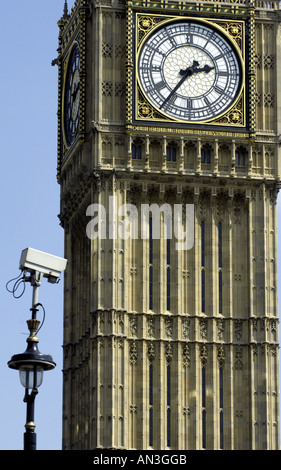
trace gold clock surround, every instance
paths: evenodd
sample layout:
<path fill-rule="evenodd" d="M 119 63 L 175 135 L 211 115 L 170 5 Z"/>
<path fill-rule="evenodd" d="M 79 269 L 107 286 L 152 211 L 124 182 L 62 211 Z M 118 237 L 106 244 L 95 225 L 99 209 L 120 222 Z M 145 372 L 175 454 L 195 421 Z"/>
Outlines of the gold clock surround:
<path fill-rule="evenodd" d="M 85 113 L 86 105 L 85 98 L 86 76 L 85 72 L 86 68 L 86 0 L 82 0 L 74 5 L 73 14 L 76 17 L 75 24 L 71 25 L 67 18 L 63 18 L 57 23 L 60 29 L 59 40 L 58 57 L 56 61 L 58 65 L 58 80 L 59 84 L 58 95 L 58 159 L 57 178 L 60 178 L 62 167 L 68 156 L 75 146 L 84 141 L 86 124 L 85 117 Z M 78 43 L 80 52 L 80 98 L 79 121 L 77 133 L 77 137 L 69 147 L 66 143 L 64 128 L 64 103 L 66 79 L 68 64 L 73 48 L 76 43 Z"/>
<path fill-rule="evenodd" d="M 64 73 L 63 82 L 64 83 L 62 97 L 62 122 L 63 140 L 65 148 L 68 149 L 73 145 L 73 142 L 69 143 L 67 142 L 65 126 L 65 98 L 67 90 L 66 91 L 67 75 L 68 75 L 70 62 L 74 48 L 78 46 L 79 50 L 79 55 L 80 53 L 80 47 L 79 43 L 76 39 L 72 44 L 68 53 L 67 58 L 65 61 Z M 80 76 L 80 71 L 79 74 Z"/>
<path fill-rule="evenodd" d="M 251 53 L 251 47 L 246 48 L 246 18 L 219 18 L 205 17 L 200 19 L 189 14 L 179 16 L 179 15 L 146 11 L 138 11 L 133 9 L 128 9 L 128 48 L 127 81 L 128 98 L 127 103 L 127 130 L 146 130 L 151 126 L 169 129 L 173 132 L 173 128 L 181 128 L 182 132 L 190 132 L 191 127 L 202 128 L 222 128 L 237 131 L 237 130 L 247 132 L 249 128 L 248 110 L 252 106 L 249 92 L 250 86 L 247 86 L 247 79 L 246 61 L 251 62 L 246 55 L 246 49 Z M 158 28 L 174 21 L 187 21 L 191 22 L 195 20 L 215 30 L 222 36 L 226 38 L 238 55 L 241 67 L 242 80 L 239 92 L 234 101 L 223 113 L 213 118 L 194 122 L 186 122 L 179 119 L 171 118 L 155 108 L 145 95 L 139 83 L 137 65 L 139 52 L 146 39 Z"/>

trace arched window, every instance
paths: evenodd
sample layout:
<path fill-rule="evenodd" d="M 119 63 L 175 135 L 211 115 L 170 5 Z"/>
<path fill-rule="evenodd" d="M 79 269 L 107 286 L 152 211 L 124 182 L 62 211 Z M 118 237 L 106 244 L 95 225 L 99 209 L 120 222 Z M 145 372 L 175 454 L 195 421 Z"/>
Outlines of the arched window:
<path fill-rule="evenodd" d="M 224 447 L 223 434 L 223 363 L 224 362 L 220 361 L 219 366 L 219 411 L 220 431 L 220 447 L 221 451 Z"/>
<path fill-rule="evenodd" d="M 189 141 L 185 144 L 184 149 L 184 154 L 185 168 L 189 169 L 193 169 L 196 163 L 197 155 L 197 149 L 194 141 Z"/>
<path fill-rule="evenodd" d="M 229 167 L 231 160 L 231 149 L 229 145 L 224 143 L 223 143 L 219 145 L 218 152 L 218 167 L 219 171 L 229 171 Z"/>
<path fill-rule="evenodd" d="M 218 225 L 218 268 L 219 286 L 219 313 L 222 313 L 222 222 L 219 222 Z"/>
<path fill-rule="evenodd" d="M 149 359 L 149 446 L 153 446 L 153 356 L 150 356 Z"/>
<path fill-rule="evenodd" d="M 153 224 L 152 217 L 149 220 L 149 309 L 152 310 L 153 308 L 153 229 L 152 222 Z"/>
<path fill-rule="evenodd" d="M 201 148 L 201 163 L 204 164 L 210 164 L 211 162 L 211 150 L 210 146 L 206 145 Z"/>
<path fill-rule="evenodd" d="M 168 358 L 167 363 L 167 411 L 167 447 L 171 447 L 171 368 L 170 361 Z"/>
<path fill-rule="evenodd" d="M 245 167 L 247 154 L 247 150 L 243 147 L 238 147 L 236 150 L 235 154 L 235 158 L 236 166 L 243 167 Z"/>
<path fill-rule="evenodd" d="M 166 149 L 166 153 L 167 161 L 176 162 L 177 153 L 177 149 L 176 145 L 172 144 L 168 144 Z"/>
<path fill-rule="evenodd" d="M 201 223 L 201 309 L 202 313 L 205 313 L 205 223 L 203 220 Z"/>
<path fill-rule="evenodd" d="M 203 358 L 202 363 L 201 381 L 202 389 L 201 391 L 202 395 L 202 444 L 202 448 L 206 450 L 206 362 Z"/>
<path fill-rule="evenodd" d="M 142 157 L 142 146 L 140 142 L 137 142 L 132 144 L 132 159 L 141 159 Z"/>

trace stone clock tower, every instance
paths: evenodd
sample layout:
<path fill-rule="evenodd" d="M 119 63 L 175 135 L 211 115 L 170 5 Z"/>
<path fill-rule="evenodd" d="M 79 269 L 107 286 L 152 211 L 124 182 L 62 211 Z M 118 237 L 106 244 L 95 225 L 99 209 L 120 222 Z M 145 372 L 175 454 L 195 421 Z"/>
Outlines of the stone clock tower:
<path fill-rule="evenodd" d="M 61 187 L 60 219 L 65 233 L 65 256 L 68 260 L 64 290 L 63 449 L 97 449 L 244 450 L 279 449 L 279 393 L 276 202 L 280 178 L 279 147 L 281 131 L 281 54 L 280 3 L 249 0 L 194 1 L 162 0 L 76 0 L 70 13 L 66 5 L 59 26 L 58 68 L 59 72 L 58 143 L 58 180 Z M 182 209 L 176 223 L 175 208 Z"/>

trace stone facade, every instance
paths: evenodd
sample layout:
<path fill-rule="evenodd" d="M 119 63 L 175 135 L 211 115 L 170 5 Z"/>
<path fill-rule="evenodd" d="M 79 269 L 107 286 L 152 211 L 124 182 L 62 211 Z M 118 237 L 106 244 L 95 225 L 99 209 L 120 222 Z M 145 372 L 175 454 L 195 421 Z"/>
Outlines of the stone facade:
<path fill-rule="evenodd" d="M 200 128 L 164 130 L 126 128 L 126 113 L 130 91 L 126 88 L 128 65 L 127 35 L 127 9 L 123 0 L 77 0 L 70 15 L 65 14 L 59 23 L 59 94 L 58 179 L 61 186 L 61 205 L 60 220 L 65 232 L 65 257 L 69 260 L 65 277 L 64 338 L 63 449 L 228 449 L 279 449 L 279 367 L 277 281 L 277 226 L 276 205 L 280 174 L 279 152 L 280 126 L 280 12 L 278 2 L 214 2 L 230 8 L 249 7 L 255 34 L 247 74 L 255 85 L 249 93 L 254 104 L 249 111 L 250 131 Z M 194 246 L 190 250 L 176 251 L 174 239 L 168 244 L 163 236 L 158 240 L 142 239 L 140 235 L 134 239 L 89 238 L 86 234 L 88 223 L 87 208 L 92 204 L 100 204 L 109 212 L 109 201 L 114 196 L 118 204 L 133 204 L 140 212 L 141 204 L 194 204 Z M 65 144 L 63 134 L 63 88 L 66 60 L 73 40 L 79 40 L 81 51 L 81 113 L 78 137 L 69 149 Z M 168 149 L 175 149 L 175 159 L 167 160 Z M 164 222 L 161 218 L 161 235 L 164 229 Z M 214 7 L 210 0 L 205 6 Z"/>

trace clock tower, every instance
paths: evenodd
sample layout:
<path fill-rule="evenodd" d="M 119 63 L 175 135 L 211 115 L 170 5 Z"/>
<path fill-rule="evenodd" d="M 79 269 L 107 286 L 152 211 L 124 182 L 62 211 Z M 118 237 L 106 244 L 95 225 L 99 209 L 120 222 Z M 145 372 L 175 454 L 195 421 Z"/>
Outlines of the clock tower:
<path fill-rule="evenodd" d="M 59 72 L 58 139 L 58 179 L 61 189 L 60 221 L 65 233 L 65 256 L 68 260 L 64 290 L 63 449 L 270 450 L 279 449 L 279 365 L 277 283 L 277 226 L 276 203 L 280 180 L 279 148 L 281 131 L 280 110 L 281 101 L 280 80 L 281 61 L 279 1 L 246 0 L 196 1 L 162 0 L 76 0 L 70 13 L 66 2 L 63 16 L 59 22 L 58 68 Z"/>

